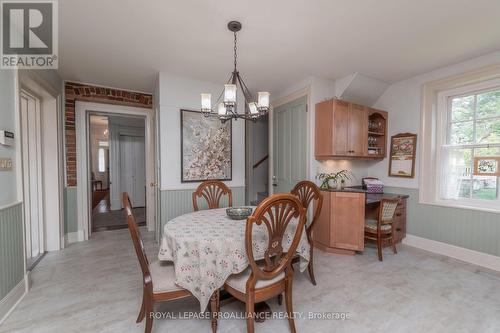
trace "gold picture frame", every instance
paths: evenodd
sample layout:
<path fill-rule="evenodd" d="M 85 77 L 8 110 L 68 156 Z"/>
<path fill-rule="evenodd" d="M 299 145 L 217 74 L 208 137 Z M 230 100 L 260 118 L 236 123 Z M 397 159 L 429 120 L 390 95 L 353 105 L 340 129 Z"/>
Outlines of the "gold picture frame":
<path fill-rule="evenodd" d="M 415 164 L 417 141 L 417 135 L 410 133 L 401 133 L 391 137 L 391 139 L 389 169 L 389 176 L 393 177 L 414 178 L 415 174 Z"/>

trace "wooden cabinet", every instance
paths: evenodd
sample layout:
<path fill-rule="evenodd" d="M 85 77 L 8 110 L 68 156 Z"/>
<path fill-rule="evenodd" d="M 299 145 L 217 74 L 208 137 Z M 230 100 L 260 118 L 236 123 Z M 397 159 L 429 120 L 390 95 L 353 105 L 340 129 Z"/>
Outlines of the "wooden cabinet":
<path fill-rule="evenodd" d="M 317 159 L 344 158 L 342 159 L 361 158 L 381 158 L 385 157 L 385 149 L 379 149 L 378 146 L 385 147 L 386 140 L 385 131 L 387 127 L 387 112 L 371 109 L 364 106 L 336 99 L 332 99 L 316 104 L 315 125 L 315 155 Z M 370 135 L 369 123 L 371 125 L 378 124 L 383 131 L 375 133 L 380 139 L 374 139 Z M 373 147 L 376 143 L 377 148 Z"/>
<path fill-rule="evenodd" d="M 368 108 L 368 156 L 372 158 L 383 158 L 387 156 L 387 120 L 388 116 L 387 112 L 371 108 Z"/>
<path fill-rule="evenodd" d="M 407 215 L 406 206 L 406 199 L 401 199 L 401 200 L 397 207 L 393 221 L 393 226 L 395 229 L 395 233 L 394 237 L 396 243 L 400 243 L 406 236 L 406 213 Z"/>
<path fill-rule="evenodd" d="M 334 192 L 322 191 L 323 199 L 323 206 L 316 226 L 313 233 L 314 245 L 319 248 L 325 251 L 338 253 L 353 254 L 357 251 L 364 251 L 364 231 L 365 209 L 365 193 Z"/>

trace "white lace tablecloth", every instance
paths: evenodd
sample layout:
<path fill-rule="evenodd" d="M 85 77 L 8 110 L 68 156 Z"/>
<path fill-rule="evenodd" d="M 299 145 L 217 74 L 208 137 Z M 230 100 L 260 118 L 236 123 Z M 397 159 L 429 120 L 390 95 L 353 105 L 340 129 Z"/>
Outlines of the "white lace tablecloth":
<path fill-rule="evenodd" d="M 159 260 L 173 261 L 175 269 L 175 283 L 191 292 L 200 302 L 201 311 L 204 311 L 213 292 L 223 286 L 227 278 L 232 274 L 240 273 L 247 268 L 249 264 L 245 247 L 245 238 L 246 220 L 232 220 L 226 216 L 225 208 L 221 208 L 190 213 L 177 217 L 166 223 L 164 227 L 158 256 Z M 255 225 L 253 243 L 255 260 L 263 259 L 268 240 L 268 235 L 264 225 L 259 226 Z M 300 270 L 304 271 L 307 267 L 310 251 L 305 230 L 304 229 L 296 252 L 301 256 L 300 265 Z M 296 219 L 291 221 L 287 228 L 283 242 L 284 252 L 290 247 L 298 221 Z"/>

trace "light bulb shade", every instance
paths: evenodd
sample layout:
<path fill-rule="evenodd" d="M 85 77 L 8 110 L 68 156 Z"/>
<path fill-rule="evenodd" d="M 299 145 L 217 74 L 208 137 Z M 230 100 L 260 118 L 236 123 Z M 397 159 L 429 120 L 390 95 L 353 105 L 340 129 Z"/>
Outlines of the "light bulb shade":
<path fill-rule="evenodd" d="M 218 104 L 218 115 L 223 116 L 227 114 L 226 108 L 224 104 L 224 102 L 223 104 L 222 102 Z"/>
<path fill-rule="evenodd" d="M 269 99 L 270 95 L 269 92 L 258 92 L 258 107 L 261 108 L 269 108 Z"/>
<path fill-rule="evenodd" d="M 211 94 L 209 93 L 202 93 L 201 96 L 201 109 L 204 110 L 210 110 L 211 108 Z"/>
<path fill-rule="evenodd" d="M 258 110 L 257 103 L 253 102 L 252 102 L 248 104 L 249 109 L 251 114 L 254 115 L 258 114 L 259 111 Z"/>
<path fill-rule="evenodd" d="M 236 94 L 237 88 L 235 84 L 225 84 L 224 89 L 224 102 L 227 103 L 236 103 Z"/>

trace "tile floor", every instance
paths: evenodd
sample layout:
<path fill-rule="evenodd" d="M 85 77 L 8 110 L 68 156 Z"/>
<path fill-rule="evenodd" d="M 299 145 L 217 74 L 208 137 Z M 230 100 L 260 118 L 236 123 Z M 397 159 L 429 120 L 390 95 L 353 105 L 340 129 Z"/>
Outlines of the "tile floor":
<path fill-rule="evenodd" d="M 305 274 L 296 274 L 294 286 L 294 309 L 306 318 L 296 319 L 297 332 L 500 332 L 500 274 L 405 246 L 399 246 L 399 253 L 394 256 L 387 248 L 383 264 L 377 261 L 374 249 L 368 248 L 363 255 L 343 256 L 316 252 L 316 276 L 319 286 L 313 287 Z M 135 323 L 141 300 L 141 276 L 128 231 L 127 229 L 94 233 L 90 241 L 72 245 L 60 252 L 47 254 L 32 272 L 32 288 L 0 328 L 0 332 L 45 332 L 50 333 L 69 332 L 144 332 L 144 323 Z M 154 321 L 153 332 L 211 332 L 209 320 L 189 319 L 164 319 Z M 199 309 L 195 299 L 187 299 L 160 306 L 157 311 L 175 314 Z M 256 326 L 256 332 L 289 332 L 286 319 L 272 319 Z M 246 332 L 245 321 L 231 318 L 219 320 L 219 332 Z M 340 312 L 347 313 L 347 319 L 308 320 L 309 312 L 327 313 Z M 227 317 L 238 315 L 244 308 L 239 302 L 230 302 L 221 309 Z M 150 260 L 154 260 L 157 246 L 153 241 L 153 233 L 143 232 Z M 283 309 L 274 300 L 268 303 L 276 314 Z"/>

